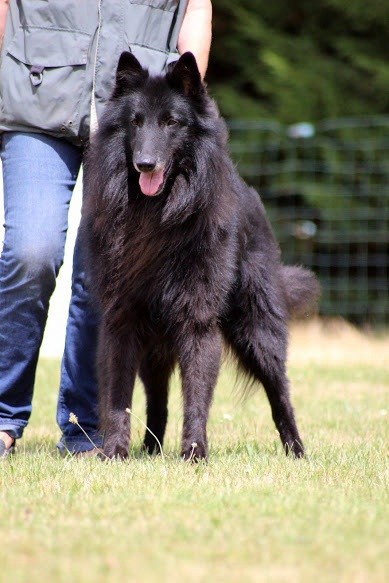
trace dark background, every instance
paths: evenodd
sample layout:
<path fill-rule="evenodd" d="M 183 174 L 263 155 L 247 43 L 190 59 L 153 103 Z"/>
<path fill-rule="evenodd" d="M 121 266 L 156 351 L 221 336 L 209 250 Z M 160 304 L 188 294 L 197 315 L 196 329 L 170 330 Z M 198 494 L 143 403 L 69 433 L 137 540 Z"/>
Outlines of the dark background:
<path fill-rule="evenodd" d="M 299 263 L 312 267 L 319 276 L 323 289 L 320 311 L 323 316 L 342 316 L 359 325 L 389 325 L 389 13 L 388 0 L 314 0 L 276 0 L 270 3 L 257 0 L 213 0 L 213 43 L 207 79 L 209 90 L 229 124 L 231 153 L 246 181 L 255 186 L 262 196 L 286 262 Z"/>

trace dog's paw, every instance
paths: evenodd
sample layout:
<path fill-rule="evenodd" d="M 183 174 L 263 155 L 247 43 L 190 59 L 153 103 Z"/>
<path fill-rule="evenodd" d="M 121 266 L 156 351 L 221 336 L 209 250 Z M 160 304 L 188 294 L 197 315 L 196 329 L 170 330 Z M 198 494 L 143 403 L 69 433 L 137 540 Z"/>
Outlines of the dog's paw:
<path fill-rule="evenodd" d="M 104 459 L 113 459 L 124 460 L 128 458 L 129 456 L 128 448 L 128 444 L 124 445 L 125 444 L 113 443 L 104 444 L 103 449 L 101 456 Z"/>
<path fill-rule="evenodd" d="M 206 444 L 199 443 L 195 442 L 191 442 L 190 444 L 184 444 L 182 450 L 181 454 L 184 460 L 188 462 L 198 462 L 202 460 L 206 460 L 208 455 L 207 447 Z"/>
<path fill-rule="evenodd" d="M 148 433 L 145 437 L 142 447 L 143 451 L 144 451 L 150 455 L 161 454 L 161 446 L 162 448 L 161 442 L 158 442 L 153 436 Z"/>
<path fill-rule="evenodd" d="M 286 455 L 294 458 L 298 458 L 299 459 L 304 457 L 305 455 L 304 447 L 302 443 L 302 442 L 296 440 L 294 441 L 285 443 L 284 447 Z"/>

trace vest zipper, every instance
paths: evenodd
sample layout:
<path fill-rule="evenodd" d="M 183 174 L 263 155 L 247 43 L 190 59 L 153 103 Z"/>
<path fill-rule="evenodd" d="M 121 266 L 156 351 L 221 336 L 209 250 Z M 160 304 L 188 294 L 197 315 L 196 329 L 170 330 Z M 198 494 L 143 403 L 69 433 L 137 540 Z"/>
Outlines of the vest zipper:
<path fill-rule="evenodd" d="M 96 108 L 95 97 L 95 90 L 96 74 L 98 53 L 99 47 L 99 43 L 101 24 L 101 4 L 102 0 L 99 0 L 98 7 L 98 27 L 96 45 L 93 74 L 92 91 L 91 101 L 90 122 L 90 139 L 98 128 L 98 124 Z"/>

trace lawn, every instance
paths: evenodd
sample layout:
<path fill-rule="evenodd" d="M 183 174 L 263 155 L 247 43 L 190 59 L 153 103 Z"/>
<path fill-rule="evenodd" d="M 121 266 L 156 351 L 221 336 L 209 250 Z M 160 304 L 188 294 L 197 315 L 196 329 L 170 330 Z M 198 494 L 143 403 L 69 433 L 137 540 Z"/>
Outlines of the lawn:
<path fill-rule="evenodd" d="M 289 367 L 293 402 L 308 454 L 306 460 L 294 461 L 284 457 L 271 418 L 268 404 L 261 391 L 243 401 L 235 387 L 235 371 L 229 366 L 224 366 L 218 385 L 209 425 L 210 457 L 208 464 L 190 465 L 179 459 L 180 426 L 182 417 L 178 377 L 172 389 L 169 423 L 164 457 L 149 458 L 140 452 L 143 429 L 142 423 L 134 417 L 131 461 L 102 463 L 96 459 L 59 458 L 54 448 L 58 432 L 54 420 L 59 364 L 56 360 L 40 360 L 32 421 L 14 457 L 0 463 L 0 582 L 8 582 L 146 582 L 298 582 L 375 583 L 388 581 L 389 534 L 387 445 L 388 441 L 389 335 L 362 334 L 343 324 L 314 322 L 305 327 L 297 326 L 292 329 Z M 138 386 L 133 411 L 144 420 L 142 390 Z"/>

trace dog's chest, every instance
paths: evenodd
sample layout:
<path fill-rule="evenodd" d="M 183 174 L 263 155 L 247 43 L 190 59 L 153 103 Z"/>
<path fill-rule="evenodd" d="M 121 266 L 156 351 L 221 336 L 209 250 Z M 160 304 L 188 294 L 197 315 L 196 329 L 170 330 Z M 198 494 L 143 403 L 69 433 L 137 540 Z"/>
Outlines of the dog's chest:
<path fill-rule="evenodd" d="M 149 316 L 151 322 L 158 323 L 185 320 L 204 310 L 218 314 L 232 283 L 235 260 L 234 245 L 227 231 L 218 233 L 217 227 L 192 222 L 169 229 L 163 228 L 153 213 L 134 213 L 127 222 L 121 234 L 122 243 L 115 254 L 115 265 L 112 271 L 118 284 L 114 293 L 117 299 L 116 305 L 125 306 L 126 318 L 132 320 L 138 316 Z"/>

